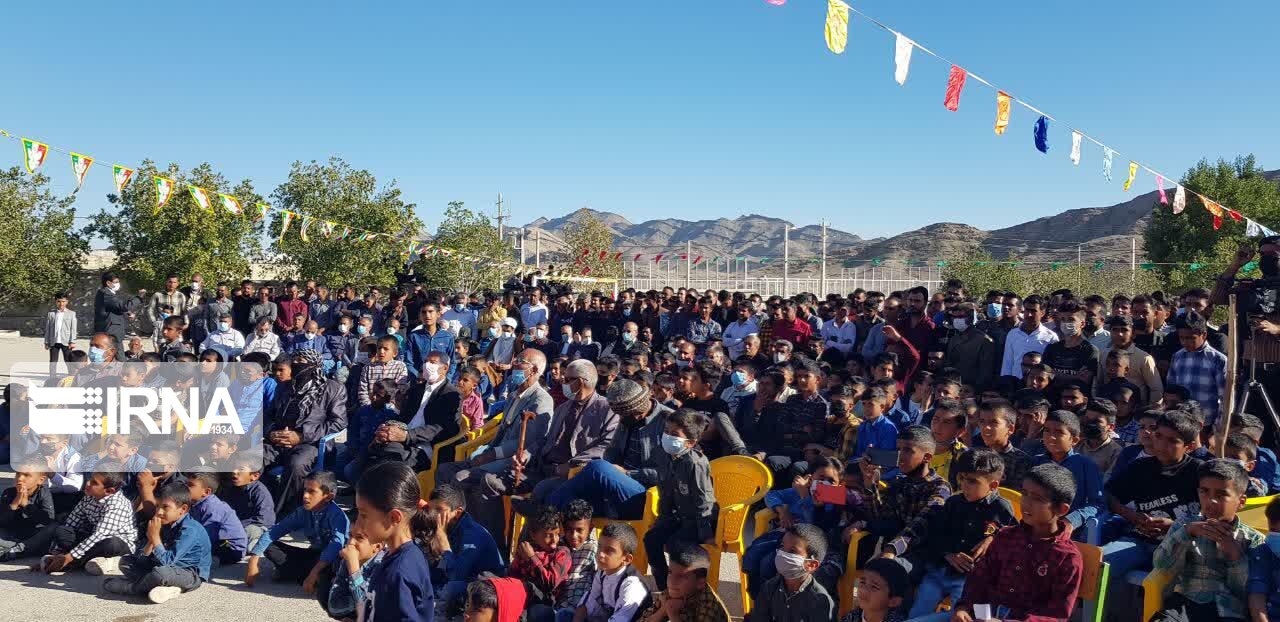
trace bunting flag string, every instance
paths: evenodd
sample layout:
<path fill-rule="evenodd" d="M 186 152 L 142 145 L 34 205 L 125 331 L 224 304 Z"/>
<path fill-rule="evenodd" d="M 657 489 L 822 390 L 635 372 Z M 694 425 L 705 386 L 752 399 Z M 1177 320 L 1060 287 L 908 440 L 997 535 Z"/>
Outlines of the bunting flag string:
<path fill-rule="evenodd" d="M 294 216 L 293 212 L 287 210 L 283 210 L 282 219 L 282 224 L 279 239 L 282 240 L 290 225 Z"/>
<path fill-rule="evenodd" d="M 1047 154 L 1049 149 L 1048 144 L 1048 127 L 1049 123 L 1047 118 L 1042 114 L 1034 125 L 1034 140 L 1036 148 L 1042 153 Z"/>
<path fill-rule="evenodd" d="M 73 173 L 76 180 L 76 188 L 74 192 L 78 192 L 82 186 L 85 176 L 93 162 L 93 158 L 74 152 L 70 154 Z"/>
<path fill-rule="evenodd" d="M 241 207 L 238 199 L 230 195 L 219 193 L 218 195 L 224 208 L 231 213 L 238 214 L 241 212 Z"/>
<path fill-rule="evenodd" d="M 259 203 L 255 204 L 256 211 L 253 220 L 257 221 L 265 218 L 268 212 L 271 208 L 270 206 L 264 203 Z"/>
<path fill-rule="evenodd" d="M 130 180 L 135 170 L 117 164 L 113 166 L 113 179 L 115 186 L 117 195 L 122 194 L 124 188 Z"/>
<path fill-rule="evenodd" d="M 1212 224 L 1214 230 L 1218 230 L 1221 228 L 1223 221 L 1223 211 L 1220 205 L 1208 199 L 1201 195 L 1197 195 L 1201 201 L 1204 208 L 1212 214 Z"/>
<path fill-rule="evenodd" d="M 188 186 L 190 194 L 201 209 L 207 210 L 211 210 L 211 203 L 207 191 L 202 188 L 189 184 Z"/>
<path fill-rule="evenodd" d="M 996 135 L 1003 135 L 1005 132 L 1009 123 L 1011 110 L 1011 100 L 1008 94 L 998 90 L 997 95 L 997 111 L 994 131 Z"/>
<path fill-rule="evenodd" d="M 300 239 L 304 242 L 309 242 L 310 240 L 307 232 L 310 224 L 313 219 L 307 216 L 303 216 L 299 232 Z"/>
<path fill-rule="evenodd" d="M 1186 201 L 1185 190 L 1183 186 L 1179 184 L 1176 188 L 1173 202 L 1172 211 L 1175 215 L 1182 213 L 1185 209 Z"/>
<path fill-rule="evenodd" d="M 1072 131 L 1072 145 L 1070 155 L 1070 159 L 1073 165 L 1079 165 L 1081 157 L 1081 148 L 1082 134 L 1078 131 Z"/>
<path fill-rule="evenodd" d="M 1169 205 L 1169 201 L 1164 186 L 1164 177 L 1161 175 L 1156 175 L 1156 185 L 1159 195 L 1159 202 L 1164 205 Z"/>
<path fill-rule="evenodd" d="M 849 15 L 849 6 L 836 0 L 828 0 L 828 9 L 825 27 L 825 35 L 826 43 L 831 52 L 838 54 L 843 54 L 847 44 Z"/>
<path fill-rule="evenodd" d="M 1114 152 L 1111 148 L 1104 148 L 1103 159 L 1103 176 L 1108 181 L 1112 181 L 1112 168 Z"/>
<path fill-rule="evenodd" d="M 158 176 L 154 176 L 154 181 L 156 190 L 157 200 L 156 211 L 164 207 L 168 202 L 172 194 L 174 186 L 174 181 L 170 179 Z"/>

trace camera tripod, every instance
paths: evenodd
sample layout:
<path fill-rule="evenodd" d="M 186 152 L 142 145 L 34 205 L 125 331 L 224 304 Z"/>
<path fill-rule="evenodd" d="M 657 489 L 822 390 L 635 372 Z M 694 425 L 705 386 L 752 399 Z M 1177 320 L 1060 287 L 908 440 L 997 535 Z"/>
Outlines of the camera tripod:
<path fill-rule="evenodd" d="M 1264 386 L 1256 378 L 1256 361 L 1250 359 L 1248 381 L 1243 390 L 1232 416 L 1238 415 L 1246 412 L 1252 395 L 1256 392 L 1260 396 L 1278 435 L 1280 432 L 1280 418 Z"/>

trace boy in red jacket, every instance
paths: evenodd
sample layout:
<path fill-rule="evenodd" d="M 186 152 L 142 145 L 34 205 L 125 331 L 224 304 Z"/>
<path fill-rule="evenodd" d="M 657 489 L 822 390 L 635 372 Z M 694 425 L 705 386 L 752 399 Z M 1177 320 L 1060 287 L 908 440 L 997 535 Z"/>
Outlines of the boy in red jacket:
<path fill-rule="evenodd" d="M 512 560 L 508 576 L 522 580 L 529 588 L 528 605 L 541 605 L 553 606 L 563 590 L 571 565 L 571 555 L 567 547 L 559 545 L 562 528 L 562 516 L 558 509 L 551 506 L 542 506 L 527 521 L 525 538 L 521 540 Z"/>

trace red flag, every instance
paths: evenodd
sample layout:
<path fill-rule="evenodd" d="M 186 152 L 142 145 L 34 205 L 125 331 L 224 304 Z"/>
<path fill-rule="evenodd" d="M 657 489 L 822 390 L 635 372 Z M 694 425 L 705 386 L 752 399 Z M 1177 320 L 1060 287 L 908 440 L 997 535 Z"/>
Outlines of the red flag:
<path fill-rule="evenodd" d="M 581 256 L 583 258 L 587 257 L 590 253 L 590 249 L 584 249 Z"/>
<path fill-rule="evenodd" d="M 700 263 L 703 257 L 704 256 L 698 255 L 693 262 L 694 266 Z"/>
<path fill-rule="evenodd" d="M 633 260 L 633 261 L 637 261 L 641 258 L 642 254 L 636 254 Z"/>
<path fill-rule="evenodd" d="M 1234 221 L 1239 222 L 1243 219 L 1242 215 L 1238 212 L 1234 210 L 1228 209 L 1228 214 Z"/>
<path fill-rule="evenodd" d="M 619 261 L 622 255 L 622 252 L 617 252 L 614 257 L 614 261 Z"/>
<path fill-rule="evenodd" d="M 602 260 L 606 259 L 608 253 L 604 250 L 601 250 L 599 254 L 599 259 Z"/>
<path fill-rule="evenodd" d="M 591 270 L 589 266 L 584 266 L 582 275 L 583 274 L 584 276 L 589 274 Z"/>
<path fill-rule="evenodd" d="M 947 109 L 951 111 L 957 111 L 959 105 L 960 97 L 966 78 L 967 74 L 965 70 L 956 65 L 952 65 L 948 82 L 944 104 Z"/>
<path fill-rule="evenodd" d="M 661 261 L 664 256 L 663 254 L 656 254 L 654 258 L 655 263 Z"/>

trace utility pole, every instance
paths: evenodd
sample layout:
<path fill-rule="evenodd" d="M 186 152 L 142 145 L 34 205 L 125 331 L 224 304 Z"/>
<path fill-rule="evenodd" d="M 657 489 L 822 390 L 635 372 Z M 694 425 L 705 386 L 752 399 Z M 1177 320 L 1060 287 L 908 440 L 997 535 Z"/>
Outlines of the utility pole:
<path fill-rule="evenodd" d="M 500 240 L 504 238 L 504 225 L 505 219 L 509 216 L 504 211 L 504 202 L 501 192 L 499 192 L 496 207 L 496 216 L 498 235 Z"/>
<path fill-rule="evenodd" d="M 525 264 L 526 260 L 525 237 L 525 232 L 523 228 L 521 228 L 518 233 L 519 239 L 519 243 L 520 263 L 521 265 Z"/>
<path fill-rule="evenodd" d="M 686 262 L 685 288 L 687 290 L 692 287 L 692 259 L 691 240 L 686 240 L 686 252 L 685 256 Z"/>
<path fill-rule="evenodd" d="M 1136 237 L 1131 237 L 1131 293 L 1136 289 L 1136 271 L 1137 267 L 1136 260 Z"/>
<path fill-rule="evenodd" d="M 821 260 L 820 279 L 818 295 L 820 298 L 826 295 L 827 285 L 827 224 L 824 219 L 821 223 Z"/>
<path fill-rule="evenodd" d="M 785 298 L 789 296 L 789 233 L 791 226 L 789 223 L 784 226 L 784 241 L 783 249 L 784 253 L 783 260 L 782 283 L 782 296 Z"/>
<path fill-rule="evenodd" d="M 540 245 L 541 229 L 534 229 L 535 255 L 535 265 L 540 268 L 541 267 L 540 256 Z"/>
<path fill-rule="evenodd" d="M 1077 249 L 1077 263 L 1079 266 L 1082 262 L 1082 244 L 1078 244 Z"/>

